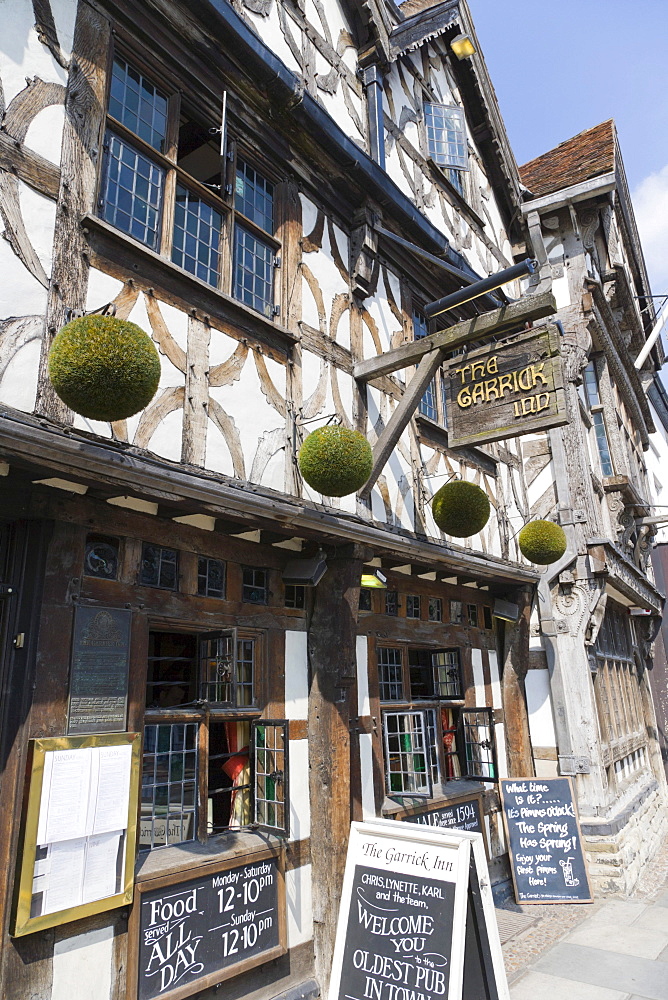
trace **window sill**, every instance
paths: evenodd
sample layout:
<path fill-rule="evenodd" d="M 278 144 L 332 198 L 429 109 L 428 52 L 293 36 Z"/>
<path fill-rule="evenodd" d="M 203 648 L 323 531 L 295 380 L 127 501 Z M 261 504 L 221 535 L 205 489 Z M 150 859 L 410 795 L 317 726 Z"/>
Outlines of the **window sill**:
<path fill-rule="evenodd" d="M 238 339 L 247 336 L 277 355 L 279 361 L 284 361 L 292 345 L 298 342 L 299 336 L 179 267 L 96 216 L 87 215 L 82 218 L 83 231 L 91 249 L 90 262 L 94 266 L 107 271 L 124 281 L 135 280 L 145 289 L 154 288 L 160 290 L 160 297 L 166 302 L 191 314 L 193 309 L 209 319 L 213 326 Z"/>
<path fill-rule="evenodd" d="M 213 866 L 227 860 L 251 858 L 255 854 L 268 848 L 277 850 L 284 846 L 284 840 L 277 835 L 252 831 L 241 831 L 224 834 L 203 844 L 197 841 L 157 848 L 139 854 L 135 868 L 135 882 L 141 882 L 164 876 L 197 869 L 198 876 L 209 866 Z"/>
<path fill-rule="evenodd" d="M 397 815 L 411 813 L 417 809 L 431 811 L 467 796 L 478 796 L 484 792 L 480 782 L 470 780 L 466 778 L 458 778 L 434 787 L 432 798 L 404 796 L 402 802 L 398 802 L 391 798 L 386 796 L 381 808 L 381 816 L 391 818 Z"/>

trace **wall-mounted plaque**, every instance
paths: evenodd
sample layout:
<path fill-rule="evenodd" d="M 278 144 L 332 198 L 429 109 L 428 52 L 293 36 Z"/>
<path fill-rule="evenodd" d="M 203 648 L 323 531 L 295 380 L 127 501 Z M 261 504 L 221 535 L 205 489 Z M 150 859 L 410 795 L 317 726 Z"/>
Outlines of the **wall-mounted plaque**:
<path fill-rule="evenodd" d="M 68 718 L 68 735 L 95 733 L 123 732 L 126 727 L 131 615 L 130 610 L 93 606 L 77 606 L 75 614 L 71 659 Z"/>
<path fill-rule="evenodd" d="M 139 1000 L 175 1000 L 200 992 L 248 969 L 284 954 L 286 946 L 284 881 L 282 860 L 275 850 L 266 850 L 250 856 L 241 865 L 238 858 L 194 875 L 191 871 L 138 883 L 130 930 L 133 941 L 130 971 L 131 995 Z"/>
<path fill-rule="evenodd" d="M 448 362 L 444 369 L 448 435 L 450 446 L 479 445 L 561 425 L 568 423 L 564 390 L 563 369 L 560 353 L 560 335 L 557 326 L 549 325 L 538 330 L 522 334 L 499 344 L 489 345 Z"/>
<path fill-rule="evenodd" d="M 404 821 L 420 825 L 444 829 L 455 829 L 478 833 L 485 836 L 481 795 L 459 799 L 453 802 L 449 802 L 434 809 L 411 812 L 401 817 Z"/>

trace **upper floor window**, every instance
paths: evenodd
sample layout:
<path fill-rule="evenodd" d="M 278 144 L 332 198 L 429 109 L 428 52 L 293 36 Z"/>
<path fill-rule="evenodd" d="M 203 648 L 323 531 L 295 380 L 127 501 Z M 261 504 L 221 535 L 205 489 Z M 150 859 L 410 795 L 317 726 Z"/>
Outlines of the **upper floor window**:
<path fill-rule="evenodd" d="M 445 427 L 446 423 L 446 416 L 444 386 L 444 381 L 440 369 L 434 377 L 425 391 L 419 405 L 419 413 Z M 423 313 L 418 310 L 413 310 L 413 323 L 414 339 L 418 340 L 427 336 L 429 332 L 427 320 Z"/>
<path fill-rule="evenodd" d="M 219 140 L 213 136 L 221 122 L 211 122 L 208 128 L 187 111 L 179 93 L 168 94 L 117 55 L 112 67 L 99 206 L 101 218 L 211 286 L 232 295 L 269 318 L 278 312 L 274 305 L 274 269 L 277 264 L 279 245 L 274 238 L 274 188 L 272 182 L 237 154 L 235 143 L 229 143 L 230 167 L 223 165 Z M 232 258 L 226 267 L 226 255 Z"/>
<path fill-rule="evenodd" d="M 595 361 L 591 360 L 583 371 L 583 384 L 584 402 L 591 416 L 592 425 L 600 461 L 601 473 L 604 477 L 613 476 L 614 472 L 609 445 L 603 408 L 600 397 L 598 374 Z"/>
<path fill-rule="evenodd" d="M 468 149 L 464 111 L 460 107 L 429 103 L 424 103 L 425 129 L 428 155 L 438 166 L 442 167 L 448 179 L 461 195 L 464 196 L 464 187 L 462 171 L 468 171 Z"/>

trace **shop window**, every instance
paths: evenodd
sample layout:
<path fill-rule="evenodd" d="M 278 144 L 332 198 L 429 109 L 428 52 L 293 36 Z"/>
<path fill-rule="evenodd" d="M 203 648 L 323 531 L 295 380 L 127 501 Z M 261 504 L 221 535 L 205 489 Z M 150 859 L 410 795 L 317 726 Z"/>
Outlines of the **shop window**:
<path fill-rule="evenodd" d="M 112 69 L 99 204 L 101 218 L 206 283 L 231 294 L 250 307 L 270 318 L 278 312 L 274 305 L 274 271 L 279 262 L 279 245 L 274 238 L 274 189 L 271 181 L 236 154 L 236 143 L 228 141 L 230 181 L 221 172 L 220 140 L 213 135 L 220 128 L 220 119 L 203 123 L 184 106 L 188 97 L 159 86 L 116 53 Z M 227 223 L 232 233 L 232 262 L 225 268 L 223 232 Z"/>
<path fill-rule="evenodd" d="M 143 543 L 139 581 L 141 585 L 171 590 L 176 590 L 178 583 L 178 551 L 149 543 Z"/>
<path fill-rule="evenodd" d="M 478 608 L 476 604 L 467 604 L 467 615 L 468 625 L 471 627 L 478 627 Z"/>
<path fill-rule="evenodd" d="M 428 611 L 428 615 L 429 621 L 436 622 L 442 622 L 442 598 L 429 598 Z"/>
<path fill-rule="evenodd" d="M 305 586 L 299 585 L 285 584 L 285 607 L 295 609 L 305 609 L 306 591 Z"/>
<path fill-rule="evenodd" d="M 268 584 L 269 572 L 267 569 L 252 567 L 243 567 L 242 594 L 242 601 L 249 603 L 262 604 L 268 604 Z"/>
<path fill-rule="evenodd" d="M 259 719 L 256 690 L 260 637 L 245 635 L 233 629 L 208 634 L 150 632 L 149 641 L 141 812 L 140 847 L 151 848 L 206 837 L 255 824 L 286 833 L 287 829 L 287 730 L 285 721 Z"/>
<path fill-rule="evenodd" d="M 226 565 L 224 561 L 212 558 L 200 556 L 198 560 L 198 595 L 207 597 L 224 598 L 226 582 Z"/>
<path fill-rule="evenodd" d="M 391 647 L 377 647 L 377 658 L 380 701 L 388 708 L 382 712 L 383 744 L 385 752 L 386 786 L 388 795 L 429 795 L 428 786 L 462 777 L 491 781 L 497 780 L 492 710 L 485 708 L 463 708 L 464 689 L 460 650 L 416 648 L 402 644 Z"/>
<path fill-rule="evenodd" d="M 419 595 L 407 595 L 406 600 L 406 618 L 420 618 L 421 614 L 421 599 Z"/>
<path fill-rule="evenodd" d="M 85 549 L 84 564 L 84 575 L 102 579 L 113 580 L 117 579 L 119 558 L 119 539 L 105 536 L 92 534 L 87 536 Z"/>
<path fill-rule="evenodd" d="M 492 610 L 489 606 L 483 606 L 483 614 L 484 628 L 490 631 L 493 627 L 493 623 Z"/>
<path fill-rule="evenodd" d="M 397 616 L 398 614 L 399 604 L 398 591 L 385 591 L 385 614 L 391 616 Z"/>
<path fill-rule="evenodd" d="M 370 589 L 366 588 L 362 588 L 360 591 L 359 602 L 359 611 L 372 612 L 372 593 Z"/>

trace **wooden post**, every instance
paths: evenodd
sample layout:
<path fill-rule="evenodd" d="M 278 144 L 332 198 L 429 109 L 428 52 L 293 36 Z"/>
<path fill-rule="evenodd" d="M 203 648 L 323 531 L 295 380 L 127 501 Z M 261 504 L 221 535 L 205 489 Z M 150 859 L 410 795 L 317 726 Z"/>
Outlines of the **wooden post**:
<path fill-rule="evenodd" d="M 516 623 L 506 623 L 504 639 L 504 655 L 502 685 L 502 698 L 505 728 L 508 771 L 510 777 L 534 776 L 534 768 L 526 702 L 525 680 L 529 664 L 529 650 L 530 624 L 533 590 L 528 588 L 518 591 L 517 598 L 519 616 Z"/>
<path fill-rule="evenodd" d="M 80 314 L 85 311 L 88 280 L 87 244 L 80 223 L 83 216 L 94 211 L 97 169 L 104 113 L 107 62 L 109 57 L 110 25 L 106 18 L 87 3 L 79 2 L 65 106 L 66 119 L 63 134 L 60 186 L 58 197 L 53 253 L 53 264 L 47 304 L 38 383 L 36 411 L 64 423 L 72 423 L 72 414 L 55 393 L 48 378 L 48 355 L 53 338 L 72 314 Z"/>
<path fill-rule="evenodd" d="M 351 544 L 338 551 L 328 562 L 328 570 L 315 591 L 313 612 L 308 639 L 310 682 L 308 730 L 310 783 L 312 854 L 312 879 L 315 963 L 316 976 L 323 996 L 327 993 L 335 940 L 336 928 L 351 817 L 351 737 L 349 725 L 355 691 L 357 618 L 362 567 L 368 550 Z"/>

